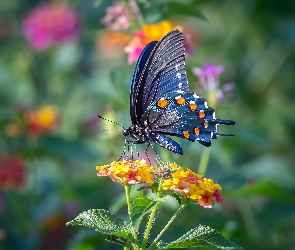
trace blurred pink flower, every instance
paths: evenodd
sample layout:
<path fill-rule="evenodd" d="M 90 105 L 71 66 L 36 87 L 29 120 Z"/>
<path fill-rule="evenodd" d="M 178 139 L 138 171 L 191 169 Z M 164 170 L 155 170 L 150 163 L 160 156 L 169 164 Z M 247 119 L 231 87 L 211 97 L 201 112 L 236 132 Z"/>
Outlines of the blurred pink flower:
<path fill-rule="evenodd" d="M 211 62 L 207 62 L 206 64 L 205 62 L 202 68 L 198 67 L 194 67 L 192 70 L 194 74 L 198 77 L 201 86 L 206 92 L 215 91 L 216 91 L 217 100 L 219 101 L 223 100 L 224 94 L 224 92 L 228 92 L 232 91 L 235 87 L 235 83 L 230 83 L 224 84 L 220 89 L 220 75 L 224 70 L 224 66 L 222 65 L 215 65 Z"/>
<path fill-rule="evenodd" d="M 78 37 L 80 29 L 80 21 L 78 15 L 75 11 L 71 9 L 64 3 L 42 3 L 30 11 L 26 18 L 23 20 L 21 30 L 22 28 L 22 33 L 29 43 L 32 48 L 37 51 L 41 51 L 46 49 L 49 47 L 64 43 L 69 41 L 74 40 Z"/>
<path fill-rule="evenodd" d="M 116 2 L 111 6 L 106 9 L 106 15 L 101 19 L 101 23 L 107 27 L 108 28 L 114 30 L 125 30 L 129 28 L 130 26 L 130 21 L 128 15 L 128 14 L 123 3 L 121 2 Z M 128 3 L 133 14 L 136 19 L 138 18 L 138 11 L 136 3 L 133 1 L 128 1 Z"/>

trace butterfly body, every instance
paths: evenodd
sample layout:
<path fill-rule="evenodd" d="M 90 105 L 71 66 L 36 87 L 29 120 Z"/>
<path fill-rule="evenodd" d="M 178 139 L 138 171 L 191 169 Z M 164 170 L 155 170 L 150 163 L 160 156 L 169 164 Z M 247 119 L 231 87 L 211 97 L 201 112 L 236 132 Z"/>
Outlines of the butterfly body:
<path fill-rule="evenodd" d="M 182 33 L 178 29 L 170 32 L 158 42 L 152 42 L 148 44 L 139 57 L 134 73 L 132 81 L 130 97 L 130 113 L 132 124 L 129 128 L 123 130 L 123 135 L 133 138 L 135 144 L 139 144 L 147 142 L 150 143 L 154 142 L 176 154 L 184 154 L 179 144 L 172 139 L 166 136 L 175 136 L 192 141 L 198 141 L 205 146 L 210 146 L 212 139 L 216 139 L 217 134 L 217 125 L 222 124 L 233 125 L 234 121 L 218 119 L 215 118 L 214 109 L 208 106 L 205 98 L 200 97 L 196 94 L 189 91 L 189 89 L 185 67 L 185 60 L 184 41 Z"/>

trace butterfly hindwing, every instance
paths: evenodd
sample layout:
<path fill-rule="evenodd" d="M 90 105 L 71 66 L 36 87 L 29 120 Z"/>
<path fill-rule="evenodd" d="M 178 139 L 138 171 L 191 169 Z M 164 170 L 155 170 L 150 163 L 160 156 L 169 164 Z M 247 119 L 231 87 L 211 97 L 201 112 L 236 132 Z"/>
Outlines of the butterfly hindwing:
<path fill-rule="evenodd" d="M 158 133 L 177 136 L 192 141 L 197 141 L 206 146 L 211 146 L 211 140 L 216 138 L 217 134 L 217 125 L 221 123 L 232 124 L 233 121 L 216 119 L 214 109 L 207 106 L 206 99 L 198 96 L 192 92 L 183 92 L 179 91 L 169 93 L 152 104 L 150 106 L 143 116 L 142 119 L 147 121 L 152 130 Z"/>
<path fill-rule="evenodd" d="M 185 54 L 184 39 L 182 33 L 177 30 L 173 30 L 161 39 L 158 43 L 150 45 L 150 47 L 142 52 L 140 59 L 136 67 L 136 72 L 132 83 L 130 100 L 132 124 L 138 124 L 142 116 L 152 102 L 169 92 L 172 92 L 178 90 L 185 91 L 189 90 L 186 72 L 185 69 Z M 146 65 L 142 68 L 143 61 Z M 148 59 L 146 61 L 146 55 L 149 55 Z M 153 47 L 152 51 L 149 50 Z"/>

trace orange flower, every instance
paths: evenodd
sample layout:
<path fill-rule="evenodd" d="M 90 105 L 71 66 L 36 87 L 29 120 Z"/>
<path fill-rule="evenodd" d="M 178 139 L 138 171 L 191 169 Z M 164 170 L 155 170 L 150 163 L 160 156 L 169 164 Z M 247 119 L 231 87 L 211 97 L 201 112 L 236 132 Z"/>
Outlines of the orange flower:
<path fill-rule="evenodd" d="M 195 173 L 189 169 L 184 171 L 183 167 L 177 165 L 174 163 L 169 166 L 173 170 L 174 168 L 174 173 L 172 173 L 171 178 L 164 180 L 162 186 L 164 190 L 171 190 L 176 192 L 182 196 L 190 199 L 198 203 L 202 206 L 210 208 L 216 203 L 221 203 L 224 201 L 219 191 L 223 188 L 218 184 L 215 184 L 212 179 L 205 178 L 201 175 Z"/>
<path fill-rule="evenodd" d="M 95 169 L 99 171 L 97 175 L 100 176 L 108 176 L 114 181 L 123 184 L 130 184 L 132 185 L 140 183 L 144 183 L 153 184 L 154 182 L 154 177 L 152 173 L 154 172 L 154 167 L 147 165 L 145 160 L 134 160 L 136 161 L 128 160 L 122 160 L 118 161 L 113 161 L 110 165 L 98 166 Z"/>
<path fill-rule="evenodd" d="M 136 32 L 135 33 L 133 38 L 125 49 L 125 52 L 129 53 L 128 54 L 128 64 L 131 64 L 136 61 L 139 57 L 145 46 L 149 43 L 153 41 L 157 41 L 159 40 L 169 32 L 173 30 L 178 29 L 182 31 L 182 27 L 173 25 L 171 22 L 167 21 L 162 21 L 161 23 L 155 24 L 147 24 L 143 25 L 143 29 Z M 189 48 L 188 44 L 185 44 L 186 48 Z"/>

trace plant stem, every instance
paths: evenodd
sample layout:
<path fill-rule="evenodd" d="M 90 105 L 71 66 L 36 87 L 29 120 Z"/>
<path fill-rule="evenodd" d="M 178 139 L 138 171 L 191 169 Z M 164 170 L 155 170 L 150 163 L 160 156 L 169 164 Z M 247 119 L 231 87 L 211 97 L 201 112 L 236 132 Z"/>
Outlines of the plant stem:
<path fill-rule="evenodd" d="M 207 147 L 205 148 L 204 148 L 200 161 L 198 171 L 199 174 L 205 175 L 205 173 L 206 173 L 209 161 L 211 149 L 211 147 Z"/>
<path fill-rule="evenodd" d="M 185 200 L 174 214 L 163 229 L 162 230 L 155 239 L 153 243 L 146 249 L 152 249 L 154 246 L 158 241 L 163 234 L 173 222 L 176 218 L 183 210 L 186 206 L 188 202 L 189 201 Z"/>
<path fill-rule="evenodd" d="M 156 214 L 157 209 L 159 202 L 156 204 L 155 204 L 154 208 L 153 208 L 151 213 L 149 219 L 146 230 L 144 236 L 141 248 L 144 249 L 150 233 L 150 231 L 152 227 L 153 221 Z M 161 179 L 159 183 L 159 184 L 156 196 L 156 200 L 160 198 L 161 196 L 162 186 L 163 180 Z"/>
<path fill-rule="evenodd" d="M 132 226 L 132 231 L 135 241 L 138 242 L 137 234 L 134 227 L 133 226 L 132 220 L 131 217 L 131 207 L 130 194 L 131 186 L 129 185 L 125 185 L 126 200 L 127 200 L 128 213 Z"/>

